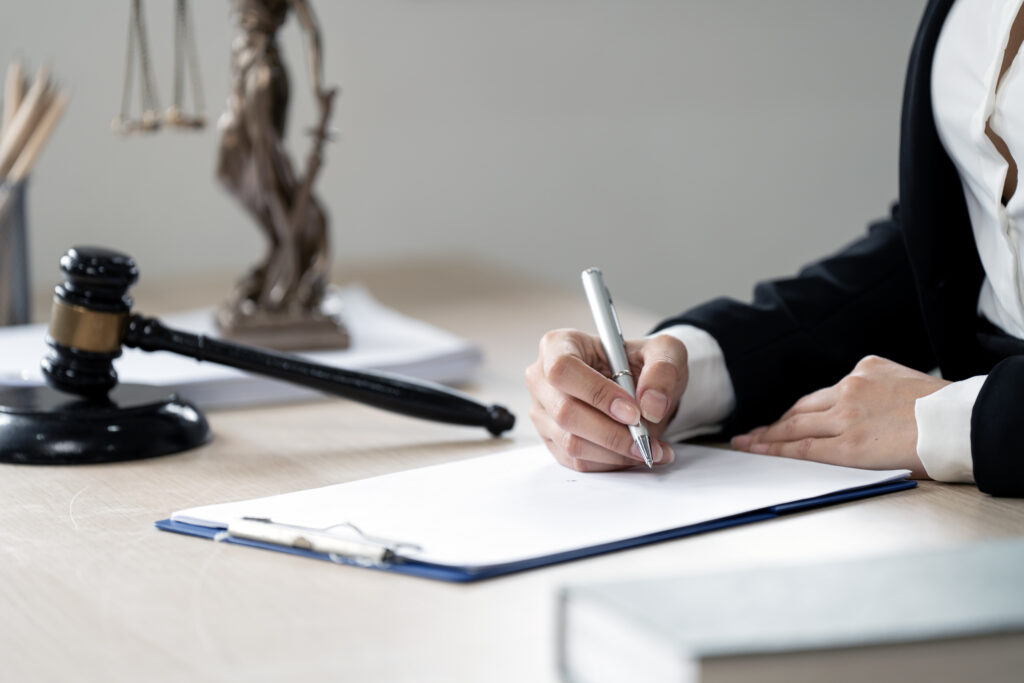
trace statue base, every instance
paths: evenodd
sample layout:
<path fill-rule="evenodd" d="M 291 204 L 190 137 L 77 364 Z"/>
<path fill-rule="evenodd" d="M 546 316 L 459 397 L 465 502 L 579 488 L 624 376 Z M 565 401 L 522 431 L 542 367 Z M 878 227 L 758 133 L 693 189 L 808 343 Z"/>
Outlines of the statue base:
<path fill-rule="evenodd" d="M 324 350 L 349 348 L 350 336 L 340 316 L 320 311 L 314 311 L 298 314 L 284 311 L 280 312 L 258 310 L 248 311 L 240 310 L 237 305 L 227 304 L 218 311 L 215 318 L 216 327 L 221 337 L 227 340 L 253 346 L 281 351 Z"/>

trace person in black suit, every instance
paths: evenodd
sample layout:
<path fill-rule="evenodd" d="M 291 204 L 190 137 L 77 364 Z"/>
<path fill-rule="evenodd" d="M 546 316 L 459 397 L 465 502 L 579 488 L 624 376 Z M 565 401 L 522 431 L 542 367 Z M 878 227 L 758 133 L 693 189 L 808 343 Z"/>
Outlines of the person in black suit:
<path fill-rule="evenodd" d="M 948 19 L 952 35 L 942 49 L 955 56 L 969 30 L 953 31 L 953 16 L 969 17 L 979 3 L 998 4 L 998 0 L 930 0 L 910 54 L 901 125 L 899 196 L 888 217 L 871 224 L 865 237 L 787 279 L 757 284 L 751 304 L 718 298 L 659 324 L 655 332 L 683 325 L 707 334 L 720 349 L 731 385 L 728 409 L 703 429 L 729 438 L 741 450 L 877 469 L 908 468 L 918 477 L 927 477 L 932 469 L 918 455 L 917 401 L 974 377 L 976 397 L 963 422 L 970 427 L 966 474 L 983 492 L 1024 497 L 1024 340 L 993 322 L 979 305 L 989 275 L 975 239 L 980 214 L 971 210 L 969 171 L 950 157 L 933 108 L 933 80 L 947 76 L 933 72 L 938 42 Z M 624 424 L 634 423 L 643 414 L 659 438 L 686 400 L 700 412 L 701 399 L 690 384 L 692 348 L 676 335 L 658 334 L 626 343 L 638 388 L 636 401 L 609 379 L 599 340 L 575 330 L 555 330 L 541 340 L 539 358 L 525 373 L 533 399 L 531 418 L 556 460 L 582 472 L 634 466 L 638 459 Z M 1010 33 L 999 78 L 1008 71 L 1024 34 L 1024 20 L 1011 14 L 1003 24 Z M 1004 144 L 1000 149 L 1015 179 L 1017 169 Z M 673 457 L 663 441 L 657 448 L 662 463 Z"/>

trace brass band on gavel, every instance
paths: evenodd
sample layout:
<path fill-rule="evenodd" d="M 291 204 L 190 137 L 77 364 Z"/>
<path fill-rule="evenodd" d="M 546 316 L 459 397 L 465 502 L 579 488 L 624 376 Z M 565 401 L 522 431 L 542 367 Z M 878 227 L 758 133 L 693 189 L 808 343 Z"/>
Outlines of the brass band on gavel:
<path fill-rule="evenodd" d="M 116 313 L 95 311 L 66 303 L 55 298 L 53 304 L 49 333 L 54 342 L 63 346 L 95 353 L 110 353 L 119 352 L 130 314 L 126 311 Z"/>

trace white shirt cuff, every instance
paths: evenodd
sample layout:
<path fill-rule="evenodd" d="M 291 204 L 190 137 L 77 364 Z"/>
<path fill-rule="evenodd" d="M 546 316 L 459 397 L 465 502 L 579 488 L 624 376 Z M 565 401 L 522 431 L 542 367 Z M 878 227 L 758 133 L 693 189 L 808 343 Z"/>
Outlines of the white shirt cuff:
<path fill-rule="evenodd" d="M 719 431 L 722 423 L 735 409 L 735 393 L 722 351 L 717 341 L 706 331 L 691 325 L 676 325 L 659 331 L 655 334 L 668 334 L 682 341 L 688 351 L 688 383 L 675 415 L 668 424 L 662 438 L 670 442 L 682 440 Z"/>
<path fill-rule="evenodd" d="M 948 482 L 974 482 L 971 443 L 971 418 L 975 402 L 985 380 L 986 376 L 978 376 L 953 383 L 927 396 L 917 399 L 915 403 L 915 416 L 918 433 L 917 453 L 928 475 L 934 480 Z"/>

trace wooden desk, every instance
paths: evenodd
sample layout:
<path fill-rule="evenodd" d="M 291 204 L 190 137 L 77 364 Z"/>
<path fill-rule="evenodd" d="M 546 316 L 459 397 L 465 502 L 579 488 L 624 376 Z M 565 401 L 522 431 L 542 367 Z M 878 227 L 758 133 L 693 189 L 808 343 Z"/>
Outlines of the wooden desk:
<path fill-rule="evenodd" d="M 214 443 L 186 454 L 133 463 L 59 468 L 0 465 L 0 680 L 190 681 L 350 680 L 354 681 L 554 681 L 555 591 L 564 583 L 648 575 L 681 574 L 740 567 L 866 556 L 1024 533 L 1024 500 L 993 499 L 971 487 L 923 483 L 918 489 L 467 585 L 455 585 L 335 565 L 158 532 L 152 522 L 184 507 L 314 487 L 537 443 L 527 415 L 528 397 L 521 377 L 544 330 L 560 326 L 591 326 L 583 296 L 522 277 L 455 263 L 383 265 L 346 271 L 347 279 L 360 278 L 383 302 L 483 344 L 487 360 L 472 394 L 510 406 L 520 418 L 511 438 L 494 440 L 477 430 L 424 423 L 337 400 L 271 408 L 210 412 Z M 227 292 L 227 278 L 173 297 L 155 283 L 141 285 L 136 297 L 139 310 L 157 313 L 202 302 L 202 292 Z M 624 329 L 642 333 L 653 321 L 653 316 L 621 309 Z"/>

